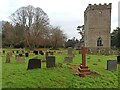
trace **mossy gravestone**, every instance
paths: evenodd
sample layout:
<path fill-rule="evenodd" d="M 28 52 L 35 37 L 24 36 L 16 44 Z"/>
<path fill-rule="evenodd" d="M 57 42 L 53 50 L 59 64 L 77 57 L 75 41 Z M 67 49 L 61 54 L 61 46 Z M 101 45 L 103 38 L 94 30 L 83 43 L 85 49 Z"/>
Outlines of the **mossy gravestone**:
<path fill-rule="evenodd" d="M 34 57 L 33 59 L 29 59 L 28 66 L 27 70 L 28 68 L 28 70 L 32 69 L 41 68 L 41 60 L 36 58 L 36 60 Z"/>

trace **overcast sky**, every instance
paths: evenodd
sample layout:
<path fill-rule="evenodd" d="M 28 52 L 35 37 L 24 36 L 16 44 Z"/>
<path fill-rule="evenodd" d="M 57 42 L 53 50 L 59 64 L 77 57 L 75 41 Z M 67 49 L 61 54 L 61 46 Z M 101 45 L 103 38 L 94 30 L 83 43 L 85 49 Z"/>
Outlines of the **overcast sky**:
<path fill-rule="evenodd" d="M 77 30 L 76 30 L 78 25 L 83 25 L 84 23 L 84 11 L 88 5 L 89 4 L 97 4 L 102 3 L 100 4 L 108 3 L 106 4 L 112 3 L 112 8 L 111 25 L 111 30 L 115 29 L 118 25 L 118 1 L 120 0 L 1 0 L 0 5 L 0 21 L 4 20 L 5 21 L 10 21 L 9 18 L 9 16 L 13 13 L 19 8 L 23 6 L 33 5 L 34 7 L 38 7 L 42 8 L 44 12 L 46 12 L 50 20 L 51 25 L 58 26 L 60 26 L 63 31 L 67 36 L 69 38 L 75 37 L 79 39 L 80 39 L 80 35 L 79 35 Z"/>

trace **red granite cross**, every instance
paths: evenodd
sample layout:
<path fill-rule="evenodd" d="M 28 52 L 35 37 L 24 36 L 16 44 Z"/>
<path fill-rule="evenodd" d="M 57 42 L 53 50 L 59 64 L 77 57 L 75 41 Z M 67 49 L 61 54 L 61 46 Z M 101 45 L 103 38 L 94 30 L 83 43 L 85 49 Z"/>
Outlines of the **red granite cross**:
<path fill-rule="evenodd" d="M 83 67 L 86 66 L 86 60 L 87 48 L 83 47 L 82 47 L 82 52 L 81 50 L 82 56 L 82 65 Z"/>
<path fill-rule="evenodd" d="M 76 74 L 82 77 L 85 76 L 85 75 L 90 73 L 90 70 L 86 64 L 86 53 L 88 52 L 87 49 L 88 48 L 82 47 L 82 52 L 81 50 L 82 56 L 82 63 L 78 69 Z"/>

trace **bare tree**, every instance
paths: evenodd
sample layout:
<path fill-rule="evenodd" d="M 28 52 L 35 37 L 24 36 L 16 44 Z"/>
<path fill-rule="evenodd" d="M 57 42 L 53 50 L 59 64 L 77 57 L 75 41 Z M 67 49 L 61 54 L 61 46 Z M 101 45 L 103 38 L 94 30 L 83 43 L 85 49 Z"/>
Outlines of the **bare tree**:
<path fill-rule="evenodd" d="M 66 40 L 66 36 L 59 27 L 52 27 L 50 33 L 49 39 L 53 49 L 55 49 L 59 47 L 64 46 Z"/>
<path fill-rule="evenodd" d="M 31 48 L 33 48 L 37 46 L 38 47 L 40 43 L 38 45 L 38 42 L 40 42 L 40 39 L 43 38 L 44 34 L 46 31 L 45 31 L 49 24 L 49 19 L 46 13 L 40 8 L 39 7 L 35 8 L 33 6 L 29 5 L 30 6 L 24 7 L 19 8 L 16 12 L 11 15 L 10 17 L 14 24 L 18 23 L 22 25 L 23 27 L 24 25 L 25 40 L 26 47 L 27 46 Z"/>

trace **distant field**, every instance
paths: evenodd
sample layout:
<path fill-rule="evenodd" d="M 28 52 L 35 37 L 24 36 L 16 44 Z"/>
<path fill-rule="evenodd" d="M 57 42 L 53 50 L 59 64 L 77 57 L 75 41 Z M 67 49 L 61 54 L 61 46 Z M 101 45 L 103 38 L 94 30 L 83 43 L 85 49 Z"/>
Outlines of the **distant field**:
<path fill-rule="evenodd" d="M 55 53 L 56 59 L 56 67 L 52 68 L 46 68 L 45 63 L 42 63 L 42 67 L 41 69 L 27 70 L 28 60 L 36 56 L 32 52 L 28 58 L 26 58 L 26 62 L 24 64 L 20 64 L 16 63 L 15 56 L 16 55 L 12 55 L 11 62 L 9 63 L 5 63 L 5 60 L 6 54 L 3 54 L 2 57 L 2 88 L 117 88 L 118 86 L 118 70 L 116 71 L 110 71 L 106 70 L 107 62 L 107 60 L 112 59 L 116 59 L 116 56 L 111 55 L 107 56 L 101 55 L 100 56 L 96 55 L 87 55 L 86 60 L 87 58 L 87 64 L 92 72 L 95 72 L 95 74 L 88 75 L 84 77 L 80 77 L 76 75 L 75 74 L 75 73 L 78 67 L 81 63 L 81 54 L 78 54 L 78 51 L 74 51 L 75 55 L 76 54 L 74 58 L 72 63 L 68 64 L 64 62 L 64 57 L 67 56 L 67 52 L 66 50 L 62 50 L 63 53 L 61 54 Z M 43 58 L 42 56 L 38 55 L 39 59 Z M 120 71 L 119 72 L 120 74 Z M 120 79 L 120 76 L 119 77 Z"/>

